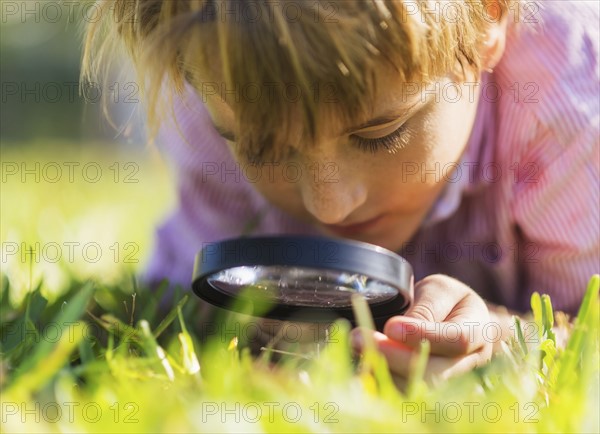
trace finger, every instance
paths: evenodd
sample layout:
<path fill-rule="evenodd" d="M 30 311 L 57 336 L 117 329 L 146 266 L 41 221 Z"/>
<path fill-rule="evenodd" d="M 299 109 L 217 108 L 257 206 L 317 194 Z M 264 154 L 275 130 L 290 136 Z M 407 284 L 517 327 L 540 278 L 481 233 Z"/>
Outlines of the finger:
<path fill-rule="evenodd" d="M 374 339 L 380 352 L 383 354 L 387 361 L 389 369 L 392 374 L 407 378 L 410 371 L 410 363 L 411 359 L 416 352 L 412 349 L 407 347 L 398 342 L 388 338 L 387 336 L 378 332 L 374 332 Z"/>
<path fill-rule="evenodd" d="M 430 385 L 438 384 L 438 383 L 446 381 L 452 377 L 464 374 L 471 371 L 476 368 L 483 365 L 487 362 L 480 352 L 476 352 L 455 358 L 450 358 L 439 356 L 431 356 L 428 362 L 424 375 L 424 381 Z"/>
<path fill-rule="evenodd" d="M 430 343 L 430 354 L 452 357 L 468 354 L 478 350 L 485 345 L 482 332 L 481 322 L 472 319 L 466 323 L 448 322 L 436 323 L 399 317 L 394 317 L 387 322 L 384 329 L 385 335 L 394 340 L 414 349 L 419 347 L 421 341 L 426 338 Z"/>
<path fill-rule="evenodd" d="M 352 330 L 350 334 L 350 339 L 353 350 L 357 352 L 361 352 L 365 350 L 369 345 L 373 345 L 374 349 L 378 349 L 378 343 L 385 338 L 387 341 L 387 337 L 382 333 L 365 328 L 357 327 Z M 403 349 L 407 351 L 413 351 L 413 349 L 399 342 L 396 342 L 396 346 Z"/>
<path fill-rule="evenodd" d="M 489 313 L 485 304 L 478 296 L 471 292 L 462 298 L 446 318 L 439 322 L 434 322 L 402 316 L 396 316 L 389 319 L 384 326 L 384 333 L 389 337 L 413 348 L 417 348 L 422 339 L 427 339 L 431 345 L 431 353 L 439 355 L 452 356 L 464 355 L 479 349 L 486 344 L 483 331 L 484 326 L 489 323 Z"/>
<path fill-rule="evenodd" d="M 415 296 L 412 304 L 404 314 L 405 317 L 415 318 L 431 322 L 440 322 L 445 320 L 450 314 L 455 307 L 471 290 L 461 282 L 455 279 L 442 275 L 431 275 L 416 283 L 414 292 Z"/>
<path fill-rule="evenodd" d="M 491 351 L 487 348 L 483 348 L 482 350 L 458 357 L 430 356 L 428 360 L 424 376 L 426 381 L 430 383 L 446 379 L 469 371 L 488 362 L 491 357 Z M 400 345 L 395 341 L 380 333 L 374 337 L 379 349 L 386 358 L 390 370 L 393 375 L 408 378 L 411 372 L 411 360 L 415 353 L 414 351 Z"/>
<path fill-rule="evenodd" d="M 482 347 L 485 343 L 482 329 L 489 321 L 489 313 L 484 301 L 467 286 L 456 280 L 446 276 L 434 275 L 420 281 L 418 294 L 412 307 L 404 316 L 396 316 L 388 320 L 384 327 L 384 333 L 393 339 L 402 342 L 411 347 L 417 348 L 423 338 L 430 341 L 432 354 L 451 356 L 456 356 L 470 353 Z"/>
<path fill-rule="evenodd" d="M 430 356 L 424 377 L 425 381 L 430 384 L 434 384 L 441 381 L 445 381 L 451 377 L 469 372 L 476 368 L 484 365 L 490 361 L 491 357 L 491 351 L 484 347 L 479 351 L 455 358 L 450 358 L 438 356 Z"/>

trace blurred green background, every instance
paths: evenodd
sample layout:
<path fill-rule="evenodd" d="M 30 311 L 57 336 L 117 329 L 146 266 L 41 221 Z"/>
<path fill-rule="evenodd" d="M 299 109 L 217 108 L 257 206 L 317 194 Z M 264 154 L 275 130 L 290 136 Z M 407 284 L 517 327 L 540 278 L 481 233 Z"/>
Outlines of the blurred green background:
<path fill-rule="evenodd" d="M 65 140 L 83 143 L 99 140 L 108 140 L 137 145 L 143 140 L 137 91 L 137 86 L 132 79 L 122 78 L 109 84 L 107 90 L 101 91 L 95 83 L 83 87 L 81 96 L 78 83 L 79 79 L 83 29 L 85 25 L 98 19 L 98 10 L 94 2 L 89 0 L 27 0 L 23 1 L 1 0 L 0 71 L 2 83 L 1 138 L 4 145 L 35 141 Z M 105 92 L 111 104 L 111 113 L 123 128 L 130 118 L 129 130 L 124 132 L 115 130 L 100 116 L 100 98 Z"/>
<path fill-rule="evenodd" d="M 146 145 L 144 136 L 143 109 L 139 101 L 138 89 L 125 60 L 116 62 L 125 72 L 114 70 L 114 77 L 107 78 L 108 109 L 118 128 L 111 126 L 102 113 L 100 84 L 94 83 L 83 88 L 80 96 L 79 80 L 84 26 L 99 17 L 95 2 L 88 0 L 28 0 L 24 1 L 0 0 L 0 75 L 2 91 L 0 117 L 0 158 L 1 162 L 0 233 L 2 244 L 2 273 L 9 278 L 14 288 L 26 290 L 44 278 L 48 290 L 58 290 L 71 276 L 112 281 L 125 271 L 134 273 L 142 269 L 151 251 L 154 228 L 172 206 L 172 184 L 169 169 L 154 147 Z"/>

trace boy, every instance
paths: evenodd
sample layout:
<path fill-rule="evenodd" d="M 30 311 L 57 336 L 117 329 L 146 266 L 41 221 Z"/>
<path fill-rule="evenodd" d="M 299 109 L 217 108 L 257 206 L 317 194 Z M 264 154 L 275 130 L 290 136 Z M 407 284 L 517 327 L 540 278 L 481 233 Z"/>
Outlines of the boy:
<path fill-rule="evenodd" d="M 489 361 L 495 343 L 513 334 L 510 310 L 525 311 L 532 291 L 549 293 L 556 308 L 573 314 L 580 302 L 586 283 L 600 263 L 598 56 L 598 7 L 584 2 L 545 2 L 543 10 L 534 2 L 498 1 L 280 1 L 115 1 L 113 29 L 131 52 L 147 90 L 150 125 L 178 164 L 180 208 L 158 231 L 157 248 L 146 277 L 151 281 L 167 277 L 188 287 L 193 258 L 202 243 L 239 235 L 248 219 L 255 222 L 253 233 L 318 233 L 370 242 L 398 252 L 408 259 L 416 271 L 415 302 L 405 315 L 392 317 L 375 338 L 394 375 L 405 377 L 412 349 L 425 337 L 432 345 L 427 375 L 446 378 Z M 85 64 L 98 33 L 92 26 Z M 175 123 L 169 120 L 161 105 L 174 108 Z M 160 99 L 178 90 L 175 102 Z M 353 334 L 356 348 L 361 346 L 360 333 Z"/>

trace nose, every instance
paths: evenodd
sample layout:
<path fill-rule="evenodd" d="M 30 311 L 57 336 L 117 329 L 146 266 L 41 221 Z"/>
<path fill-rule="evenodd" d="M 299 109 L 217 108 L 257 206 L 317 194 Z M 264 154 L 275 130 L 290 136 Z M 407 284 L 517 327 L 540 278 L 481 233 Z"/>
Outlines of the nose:
<path fill-rule="evenodd" d="M 337 224 L 341 223 L 358 208 L 366 202 L 367 196 L 367 190 L 366 186 L 352 169 L 353 168 L 336 163 L 316 163 L 312 163 L 314 168 L 319 167 L 311 172 L 309 179 L 304 180 L 301 185 L 301 193 L 304 206 L 317 220 L 324 224 Z"/>

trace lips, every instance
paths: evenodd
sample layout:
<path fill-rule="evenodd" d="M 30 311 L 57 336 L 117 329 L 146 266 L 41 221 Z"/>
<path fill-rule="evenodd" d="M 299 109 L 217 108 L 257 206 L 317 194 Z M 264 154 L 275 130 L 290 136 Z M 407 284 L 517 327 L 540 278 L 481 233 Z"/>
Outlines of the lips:
<path fill-rule="evenodd" d="M 365 232 L 371 230 L 378 225 L 378 224 L 382 219 L 384 215 L 380 215 L 374 218 L 361 222 L 352 224 L 344 225 L 325 225 L 325 228 L 330 231 L 341 236 L 347 236 Z"/>

